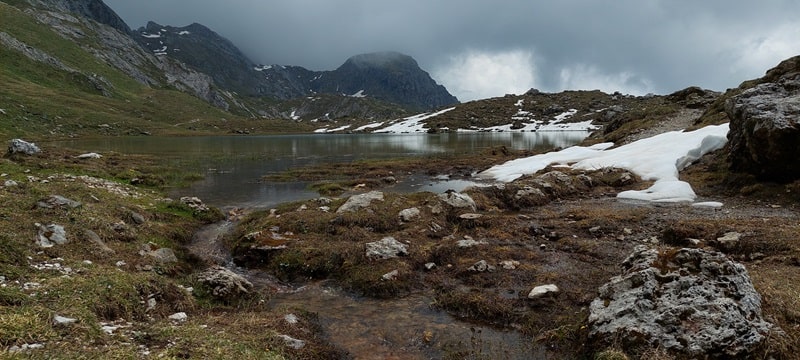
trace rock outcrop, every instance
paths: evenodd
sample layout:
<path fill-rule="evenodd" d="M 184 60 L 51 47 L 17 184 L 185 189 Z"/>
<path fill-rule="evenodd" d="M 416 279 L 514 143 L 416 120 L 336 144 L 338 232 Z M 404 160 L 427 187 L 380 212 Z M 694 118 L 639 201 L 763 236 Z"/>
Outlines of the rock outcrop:
<path fill-rule="evenodd" d="M 731 170 L 750 173 L 763 180 L 785 182 L 789 182 L 800 178 L 800 147 L 796 144 L 800 143 L 800 58 L 794 58 L 785 61 L 775 69 L 771 70 L 767 77 L 773 81 L 760 83 L 727 100 L 725 110 L 731 121 L 729 134 Z"/>
<path fill-rule="evenodd" d="M 8 154 L 12 155 L 16 154 L 33 155 L 37 154 L 41 151 L 39 147 L 33 143 L 28 142 L 20 139 L 14 139 L 10 141 L 8 148 Z"/>
<path fill-rule="evenodd" d="M 240 297 L 249 295 L 254 285 L 243 277 L 230 270 L 219 266 L 215 266 L 205 271 L 198 276 L 198 280 L 210 289 L 213 296 L 224 300 L 234 300 Z"/>
<path fill-rule="evenodd" d="M 761 298 L 754 288 L 744 266 L 728 259 L 721 253 L 695 249 L 666 250 L 662 252 L 640 245 L 622 264 L 623 272 L 599 289 L 599 296 L 591 303 L 589 321 L 591 339 L 604 345 L 622 341 L 623 348 L 657 347 L 684 358 L 719 358 L 732 359 L 747 358 L 764 343 L 772 325 L 761 318 Z"/>

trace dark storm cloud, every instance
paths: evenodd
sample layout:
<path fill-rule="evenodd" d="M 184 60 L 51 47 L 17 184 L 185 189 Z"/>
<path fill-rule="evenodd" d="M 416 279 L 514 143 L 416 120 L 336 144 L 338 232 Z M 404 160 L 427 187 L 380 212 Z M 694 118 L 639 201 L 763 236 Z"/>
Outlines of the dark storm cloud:
<path fill-rule="evenodd" d="M 598 88 L 609 91 L 666 93 L 691 85 L 721 90 L 758 76 L 784 58 L 800 53 L 800 20 L 796 16 L 797 4 L 788 0 L 745 1 L 633 0 L 602 1 L 580 0 L 542 1 L 518 0 L 481 1 L 473 0 L 416 0 L 394 1 L 366 0 L 259 0 L 105 0 L 134 28 L 150 20 L 177 27 L 198 21 L 237 43 L 255 62 L 300 65 L 315 70 L 332 70 L 352 55 L 373 51 L 394 50 L 411 55 L 438 80 L 463 100 L 525 90 L 530 87 L 553 91 L 569 88 Z"/>

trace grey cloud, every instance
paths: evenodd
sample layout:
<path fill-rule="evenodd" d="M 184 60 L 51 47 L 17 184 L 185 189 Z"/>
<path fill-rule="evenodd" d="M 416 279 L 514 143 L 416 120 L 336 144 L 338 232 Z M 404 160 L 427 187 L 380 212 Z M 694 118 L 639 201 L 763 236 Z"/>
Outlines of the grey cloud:
<path fill-rule="evenodd" d="M 518 0 L 437 0 L 376 1 L 372 0 L 227 0 L 105 0 L 134 28 L 150 20 L 176 26 L 198 21 L 233 41 L 256 62 L 299 65 L 316 70 L 334 69 L 350 56 L 371 51 L 394 50 L 411 55 L 428 71 L 446 66 L 451 58 L 467 51 L 497 52 L 523 50 L 531 52 L 536 62 L 537 86 L 545 90 L 559 91 L 559 72 L 565 68 L 589 65 L 606 74 L 634 73 L 634 82 L 650 81 L 656 92 L 666 93 L 691 85 L 723 90 L 749 78 L 758 77 L 770 66 L 791 55 L 788 51 L 800 52 L 800 40 L 789 40 L 778 49 L 756 48 L 759 40 L 775 41 L 775 34 L 800 28 L 795 2 L 787 0 L 751 1 L 628 0 L 606 1 L 582 0 L 542 1 Z"/>

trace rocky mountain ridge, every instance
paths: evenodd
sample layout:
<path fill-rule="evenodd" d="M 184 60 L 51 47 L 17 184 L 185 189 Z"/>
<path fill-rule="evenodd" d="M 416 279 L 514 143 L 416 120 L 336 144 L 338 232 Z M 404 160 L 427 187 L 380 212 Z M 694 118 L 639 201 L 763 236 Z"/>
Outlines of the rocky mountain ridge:
<path fill-rule="evenodd" d="M 313 71 L 299 66 L 258 64 L 250 59 L 230 41 L 205 26 L 195 23 L 182 27 L 165 26 L 154 22 L 150 22 L 134 32 L 134 39 L 157 56 L 172 57 L 204 73 L 211 75 L 220 87 L 248 97 L 266 97 L 279 100 L 285 100 L 325 93 L 345 97 L 368 97 L 384 102 L 397 104 L 409 111 L 421 111 L 432 110 L 459 102 L 443 86 L 438 84 L 422 69 L 412 57 L 394 52 L 385 52 L 357 55 L 350 58 L 340 67 L 331 71 Z"/>

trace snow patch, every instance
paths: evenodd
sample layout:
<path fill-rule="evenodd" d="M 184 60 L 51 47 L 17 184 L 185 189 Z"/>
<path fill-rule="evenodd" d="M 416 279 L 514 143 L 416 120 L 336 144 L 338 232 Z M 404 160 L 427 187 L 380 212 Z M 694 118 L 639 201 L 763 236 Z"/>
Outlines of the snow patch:
<path fill-rule="evenodd" d="M 291 114 L 290 113 L 290 118 L 295 121 L 300 119 L 300 116 L 296 115 L 296 110 L 293 110 Z"/>
<path fill-rule="evenodd" d="M 377 128 L 383 125 L 384 123 L 385 122 L 380 122 L 378 123 L 373 123 L 361 126 L 355 129 L 355 131 L 363 131 L 368 129 Z"/>
<path fill-rule="evenodd" d="M 188 31 L 184 31 L 186 30 L 178 32 L 178 35 L 184 36 L 187 35 L 192 34 Z"/>
<path fill-rule="evenodd" d="M 332 129 L 324 128 L 318 129 L 313 132 L 317 133 L 330 133 L 342 131 L 347 129 L 351 127 L 351 125 L 346 125 L 336 128 Z"/>
<path fill-rule="evenodd" d="M 158 34 L 154 34 L 142 33 L 141 36 L 145 38 L 152 39 L 160 38 L 161 37 L 160 33 Z"/>
<path fill-rule="evenodd" d="M 272 69 L 272 66 L 270 65 L 261 65 L 263 66 L 258 66 L 254 67 L 254 70 L 259 72 L 267 70 Z"/>
<path fill-rule="evenodd" d="M 505 182 L 509 182 L 527 174 L 533 174 L 551 164 L 570 164 L 573 169 L 593 170 L 610 167 L 626 169 L 646 180 L 655 182 L 650 188 L 639 191 L 625 191 L 618 194 L 618 198 L 632 199 L 659 202 L 673 202 L 694 201 L 696 195 L 689 184 L 678 179 L 679 171 L 709 152 L 722 148 L 727 142 L 727 134 L 729 130 L 729 124 L 710 126 L 690 132 L 674 131 L 665 133 L 624 145 L 613 149 L 608 149 L 614 144 L 608 143 L 599 144 L 589 147 L 571 147 L 563 150 L 510 161 L 493 167 L 483 172 L 479 176 Z"/>
<path fill-rule="evenodd" d="M 363 89 L 351 95 L 349 95 L 350 97 L 361 98 L 365 98 L 366 96 Z"/>
<path fill-rule="evenodd" d="M 514 106 L 519 108 L 523 106 L 524 104 L 524 99 L 519 99 L 515 104 Z"/>
<path fill-rule="evenodd" d="M 577 109 L 571 109 L 567 111 L 554 117 L 554 119 L 553 123 L 558 123 L 570 118 L 575 115 L 578 111 Z"/>
<path fill-rule="evenodd" d="M 426 132 L 425 124 L 421 121 L 435 117 L 455 109 L 455 107 L 451 107 L 434 113 L 424 113 L 404 118 L 398 122 L 395 119 L 395 123 L 385 128 L 376 131 L 373 133 L 403 133 Z"/>

